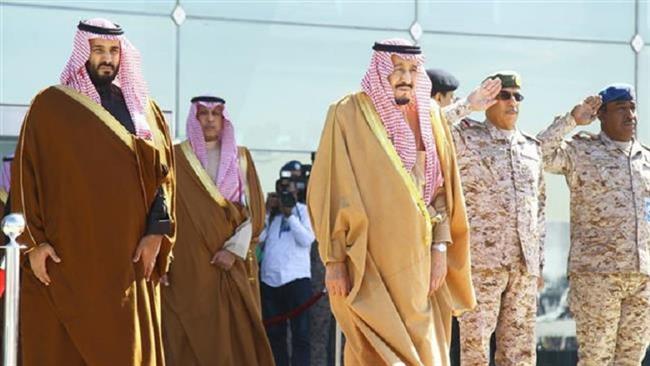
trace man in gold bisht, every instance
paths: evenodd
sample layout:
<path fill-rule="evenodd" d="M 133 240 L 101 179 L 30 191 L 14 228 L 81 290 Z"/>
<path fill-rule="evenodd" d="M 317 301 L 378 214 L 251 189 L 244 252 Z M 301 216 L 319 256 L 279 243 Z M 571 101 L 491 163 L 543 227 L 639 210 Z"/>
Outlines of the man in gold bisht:
<path fill-rule="evenodd" d="M 438 108 L 430 103 L 430 81 L 424 71 L 420 48 L 403 40 L 393 39 L 374 44 L 370 67 L 362 81 L 363 91 L 346 96 L 330 107 L 311 176 L 308 201 L 322 259 L 326 264 L 326 282 L 333 312 L 346 337 L 345 365 L 448 365 L 451 314 L 473 308 L 475 300 L 471 283 L 467 217 L 450 132 Z"/>
<path fill-rule="evenodd" d="M 35 96 L 23 124 L 12 168 L 11 208 L 25 216 L 26 228 L 19 241 L 27 246 L 21 289 L 20 328 L 23 366 L 163 366 L 164 362 L 160 307 L 159 279 L 167 270 L 174 234 L 174 165 L 171 140 L 163 114 L 149 96 L 141 73 L 139 54 L 117 25 L 103 18 L 79 22 L 71 57 L 61 77 L 61 85 L 49 87 Z"/>
<path fill-rule="evenodd" d="M 163 321 L 167 366 L 252 365 L 273 365 L 273 358 L 262 322 L 258 298 L 250 284 L 247 258 L 251 244 L 264 228 L 264 200 L 256 170 L 249 152 L 245 147 L 237 147 L 233 125 L 225 110 L 225 100 L 212 96 L 200 96 L 192 99 L 186 126 L 188 139 L 176 146 L 178 194 L 178 233 L 173 262 L 163 292 Z"/>

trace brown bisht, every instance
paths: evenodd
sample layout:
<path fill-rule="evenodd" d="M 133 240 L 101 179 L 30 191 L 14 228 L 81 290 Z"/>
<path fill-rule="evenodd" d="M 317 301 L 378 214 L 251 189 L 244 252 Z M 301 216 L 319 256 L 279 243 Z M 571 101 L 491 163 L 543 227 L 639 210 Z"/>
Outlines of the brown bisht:
<path fill-rule="evenodd" d="M 167 269 L 174 240 L 173 235 L 164 237 L 151 281 L 145 281 L 143 262 L 133 263 L 132 259 L 137 246 L 145 231 L 147 215 L 159 187 L 163 187 L 174 233 L 174 161 L 170 135 L 162 113 L 153 102 L 149 103 L 145 114 L 154 139 L 146 141 L 131 134 L 104 108 L 86 96 L 64 86 L 54 86 L 43 91 L 35 97 L 23 124 L 12 169 L 11 209 L 25 215 L 27 227 L 20 239 L 30 250 L 42 243 L 50 243 L 63 262 L 57 264 L 48 259 L 47 270 L 52 281 L 50 286 L 45 286 L 35 277 L 26 257 L 23 268 L 20 317 L 23 366 L 73 366 L 78 365 L 105 366 L 163 366 L 164 362 L 162 341 L 159 278 Z"/>
<path fill-rule="evenodd" d="M 225 271 L 210 263 L 212 257 L 234 233 L 249 215 L 247 209 L 224 198 L 195 155 L 188 141 L 176 146 L 178 194 L 178 243 L 174 251 L 174 260 L 168 275 L 170 285 L 163 288 L 163 318 L 165 345 L 168 366 L 219 365 L 273 365 L 273 358 L 262 322 L 259 306 L 250 284 L 247 263 L 238 256 L 231 270 Z M 247 152 L 239 157 L 246 159 L 248 188 L 252 197 L 262 196 L 252 160 Z M 259 203 L 249 202 L 258 206 L 255 210 L 264 209 Z"/>
<path fill-rule="evenodd" d="M 252 289 L 255 300 L 261 314 L 261 296 L 259 278 L 259 267 L 256 255 L 256 249 L 259 242 L 259 238 L 264 228 L 266 216 L 265 203 L 265 199 L 253 160 L 249 150 L 241 145 L 238 149 L 240 168 L 245 180 L 245 193 L 248 216 L 250 217 L 252 226 L 252 240 L 246 258 L 246 264 L 249 282 Z"/>

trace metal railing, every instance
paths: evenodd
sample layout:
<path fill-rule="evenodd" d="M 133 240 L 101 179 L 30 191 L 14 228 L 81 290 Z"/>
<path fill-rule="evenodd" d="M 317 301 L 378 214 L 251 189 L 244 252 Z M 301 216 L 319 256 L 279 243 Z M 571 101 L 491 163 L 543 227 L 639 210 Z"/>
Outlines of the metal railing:
<path fill-rule="evenodd" d="M 26 247 L 17 243 L 16 238 L 24 231 L 25 223 L 23 216 L 19 214 L 10 214 L 3 219 L 1 224 L 2 230 L 10 240 L 7 244 L 1 247 L 6 250 L 5 263 L 6 279 L 5 302 L 4 348 L 4 366 L 16 366 L 18 355 L 18 330 L 20 293 L 19 289 L 20 285 L 20 251 Z"/>

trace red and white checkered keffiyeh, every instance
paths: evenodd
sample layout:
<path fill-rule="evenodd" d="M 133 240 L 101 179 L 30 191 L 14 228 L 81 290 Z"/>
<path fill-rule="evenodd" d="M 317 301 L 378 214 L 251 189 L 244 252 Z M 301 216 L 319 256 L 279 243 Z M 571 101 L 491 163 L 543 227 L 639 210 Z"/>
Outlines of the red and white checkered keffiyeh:
<path fill-rule="evenodd" d="M 422 68 L 424 63 L 424 57 L 420 55 L 395 53 L 391 52 L 374 51 L 371 60 L 369 68 L 362 80 L 361 85 L 363 90 L 370 98 L 403 164 L 408 171 L 412 171 L 416 161 L 416 143 L 414 134 L 409 126 L 403 113 L 396 104 L 393 89 L 388 79 L 394 68 L 391 58 L 395 54 L 404 59 L 416 60 L 418 69 L 415 84 L 415 99 L 418 111 L 421 135 L 426 152 L 425 174 L 426 180 L 423 199 L 429 203 L 438 187 L 442 187 L 443 179 L 431 126 L 430 109 L 430 94 L 431 84 L 430 80 Z M 405 40 L 399 39 L 390 39 L 378 42 L 382 44 L 411 46 L 412 44 Z"/>
<path fill-rule="evenodd" d="M 90 55 L 90 39 L 99 38 L 114 40 L 119 40 L 121 49 L 119 70 L 114 83 L 121 88 L 128 109 L 134 123 L 137 136 L 144 139 L 151 139 L 151 132 L 145 116 L 148 98 L 148 90 L 141 71 L 141 59 L 138 50 L 122 35 L 113 35 L 95 34 L 87 31 L 77 30 L 74 40 L 72 53 L 60 78 L 61 84 L 70 87 L 87 96 L 101 105 L 100 97 L 87 72 L 85 65 Z M 94 26 L 111 29 L 118 29 L 112 21 L 100 18 L 95 18 L 83 21 L 83 23 Z"/>
<path fill-rule="evenodd" d="M 211 110 L 215 108 L 221 108 L 223 116 L 223 124 L 220 136 L 220 159 L 217 177 L 211 177 L 217 186 L 221 194 L 228 200 L 232 202 L 243 203 L 243 179 L 245 179 L 240 171 L 238 153 L 233 124 L 232 124 L 225 108 L 225 104 L 216 102 L 210 102 L 198 101 L 191 104 L 186 124 L 186 131 L 187 137 L 190 142 L 192 149 L 204 168 L 207 168 L 208 161 L 207 156 L 207 151 L 205 139 L 201 125 L 196 116 L 199 104 Z"/>

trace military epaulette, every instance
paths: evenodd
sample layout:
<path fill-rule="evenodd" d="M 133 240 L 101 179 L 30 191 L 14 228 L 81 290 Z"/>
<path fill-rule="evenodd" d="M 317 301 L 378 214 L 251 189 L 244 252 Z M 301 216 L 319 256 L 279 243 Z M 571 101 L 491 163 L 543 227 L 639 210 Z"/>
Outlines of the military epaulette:
<path fill-rule="evenodd" d="M 539 140 L 534 136 L 524 132 L 520 130 L 520 132 L 523 136 L 529 140 L 530 140 L 538 144 L 541 144 L 541 141 Z"/>
<path fill-rule="evenodd" d="M 574 135 L 573 136 L 572 138 L 576 140 L 593 140 L 598 139 L 598 135 L 587 131 L 580 131 Z"/>
<path fill-rule="evenodd" d="M 459 124 L 462 128 L 481 128 L 485 126 L 482 122 L 468 118 L 463 118 Z"/>

